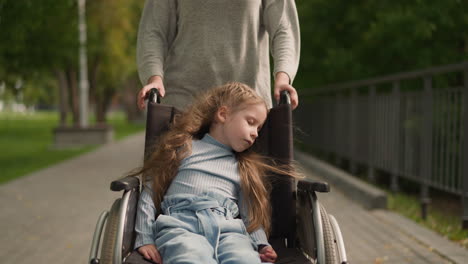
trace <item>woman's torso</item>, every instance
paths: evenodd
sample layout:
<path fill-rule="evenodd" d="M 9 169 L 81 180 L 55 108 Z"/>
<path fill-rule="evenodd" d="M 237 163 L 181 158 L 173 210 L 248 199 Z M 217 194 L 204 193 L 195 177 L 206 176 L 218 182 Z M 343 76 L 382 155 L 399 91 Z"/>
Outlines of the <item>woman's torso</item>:
<path fill-rule="evenodd" d="M 265 29 L 262 25 L 262 0 L 176 0 L 177 26 L 175 37 L 169 48 L 164 67 L 164 77 L 167 88 L 166 102 L 182 108 L 191 101 L 193 96 L 199 91 L 231 81 L 243 82 L 257 90 L 271 106 L 270 83 L 270 73 L 268 43 L 268 36 Z"/>

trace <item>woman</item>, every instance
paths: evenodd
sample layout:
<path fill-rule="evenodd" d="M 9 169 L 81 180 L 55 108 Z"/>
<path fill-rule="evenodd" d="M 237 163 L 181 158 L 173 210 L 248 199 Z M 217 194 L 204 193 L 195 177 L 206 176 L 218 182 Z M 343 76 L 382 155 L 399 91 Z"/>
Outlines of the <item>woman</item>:
<path fill-rule="evenodd" d="M 294 0 L 193 0 L 189 1 L 175 0 L 147 0 L 143 12 L 139 29 L 137 51 L 137 63 L 141 82 L 145 85 L 140 91 L 138 97 L 138 105 L 142 110 L 145 106 L 144 97 L 151 88 L 157 88 L 164 98 L 164 103 L 183 109 L 190 104 L 194 96 L 207 87 L 214 87 L 230 81 L 242 82 L 254 88 L 271 108 L 270 50 L 274 61 L 273 74 L 275 78 L 274 95 L 277 101 L 281 90 L 290 91 L 293 110 L 299 104 L 296 90 L 291 85 L 297 71 L 300 49 L 300 37 L 298 17 Z"/>

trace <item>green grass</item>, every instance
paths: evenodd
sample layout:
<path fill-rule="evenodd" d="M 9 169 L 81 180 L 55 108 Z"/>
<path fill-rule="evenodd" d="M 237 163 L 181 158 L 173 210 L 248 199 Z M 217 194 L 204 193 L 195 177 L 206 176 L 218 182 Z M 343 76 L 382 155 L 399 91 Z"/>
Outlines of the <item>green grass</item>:
<path fill-rule="evenodd" d="M 0 112 L 0 184 L 4 183 L 11 180 L 59 162 L 84 153 L 96 148 L 96 146 L 90 146 L 72 149 L 64 149 L 61 150 L 52 148 L 53 138 L 53 130 L 58 124 L 58 113 L 52 112 L 39 112 L 31 114 L 20 114 Z M 135 125 L 127 123 L 123 113 L 112 113 L 109 117 L 109 123 L 114 127 L 115 137 L 117 140 L 135 132 L 143 130 L 144 124 Z"/>
<path fill-rule="evenodd" d="M 462 246 L 468 249 L 468 230 L 463 230 L 461 227 L 460 208 L 455 209 L 448 206 L 443 206 L 448 204 L 446 203 L 440 203 L 430 204 L 429 206 L 427 219 L 423 220 L 421 217 L 421 209 L 418 197 L 402 193 L 394 193 L 388 192 L 388 208 L 397 212 L 437 232 L 451 240 L 456 242 Z M 438 199 L 435 196 L 434 199 Z"/>

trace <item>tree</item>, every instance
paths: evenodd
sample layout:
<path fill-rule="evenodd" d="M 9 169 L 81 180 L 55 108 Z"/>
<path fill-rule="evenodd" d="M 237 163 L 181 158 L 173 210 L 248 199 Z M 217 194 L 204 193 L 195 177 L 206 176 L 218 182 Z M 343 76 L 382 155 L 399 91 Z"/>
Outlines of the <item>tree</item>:
<path fill-rule="evenodd" d="M 105 114 L 115 94 L 123 89 L 125 85 L 131 85 L 132 79 L 136 79 L 136 69 L 135 56 L 137 27 L 137 22 L 139 18 L 143 2 L 139 1 L 117 0 L 103 0 L 99 1 L 88 1 L 88 38 L 89 68 L 90 88 L 95 105 L 96 113 L 96 118 L 99 123 L 106 123 Z"/>
<path fill-rule="evenodd" d="M 71 106 L 74 124 L 79 125 L 78 96 L 78 53 L 77 0 L 63 0 L 59 1 L 49 0 L 36 1 L 32 0 L 0 0 L 0 72 L 0 81 L 6 82 L 6 87 L 15 93 L 14 84 L 18 79 L 22 79 L 28 89 L 34 89 L 28 94 L 45 95 L 51 93 L 43 86 L 37 86 L 38 80 L 50 86 L 50 79 L 54 78 L 64 101 L 60 103 L 62 125 L 64 124 L 69 106 Z M 114 95 L 125 86 L 133 86 L 133 80 L 137 80 L 135 60 L 136 34 L 143 1 L 135 0 L 102 0 L 98 1 L 87 1 L 88 59 L 88 75 L 90 79 L 90 95 L 95 104 L 97 118 L 98 122 L 105 122 L 105 114 Z M 34 99 L 29 102 L 34 103 Z"/>
<path fill-rule="evenodd" d="M 466 2 L 461 0 L 433 1 L 429 2 L 420 0 L 412 1 L 397 0 L 393 1 L 376 1 L 366 0 L 350 1 L 328 0 L 296 0 L 300 17 L 302 41 L 301 63 L 295 86 L 307 88 L 326 84 L 366 78 L 398 72 L 407 71 L 444 64 L 455 63 L 468 59 L 468 12 Z"/>
<path fill-rule="evenodd" d="M 78 47 L 77 36 L 77 21 L 76 16 L 70 14 L 76 14 L 76 0 L 64 0 L 60 1 L 46 0 L 39 1 L 29 0 L 16 1 L 12 0 L 1 0 L 0 5 L 0 53 L 0 80 L 6 82 L 7 89 L 14 90 L 14 83 L 20 78 L 24 83 L 28 94 L 46 95 L 50 93 L 50 78 L 59 80 L 60 91 L 64 90 L 70 95 L 76 94 L 76 66 L 77 62 L 76 51 Z M 73 119 L 78 123 L 77 108 L 77 102 L 72 95 L 71 100 L 72 109 L 76 109 Z M 42 97 L 30 98 L 29 103 L 34 104 Z M 63 122 L 67 111 L 62 109 L 61 118 Z M 49 85 L 38 85 L 46 83 Z"/>

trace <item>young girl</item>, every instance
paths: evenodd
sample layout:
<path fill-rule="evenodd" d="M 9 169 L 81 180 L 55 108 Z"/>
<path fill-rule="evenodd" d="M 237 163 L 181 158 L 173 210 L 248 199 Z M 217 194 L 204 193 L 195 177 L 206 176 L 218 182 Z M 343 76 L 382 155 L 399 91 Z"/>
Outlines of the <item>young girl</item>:
<path fill-rule="evenodd" d="M 283 173 L 292 174 L 291 170 L 276 168 L 265 163 L 262 157 L 250 151 L 267 116 L 267 106 L 263 99 L 251 88 L 241 83 L 230 83 L 210 90 L 199 98 L 186 112 L 175 119 L 170 130 L 161 138 L 155 151 L 139 172 L 152 179 L 152 189 L 146 185 L 142 192 L 138 206 L 135 230 L 137 234 L 135 248 L 147 259 L 159 263 L 242 263 L 251 264 L 265 262 L 275 262 L 277 256 L 267 239 L 270 224 L 269 184 L 266 178 L 266 172 L 270 170 Z"/>

